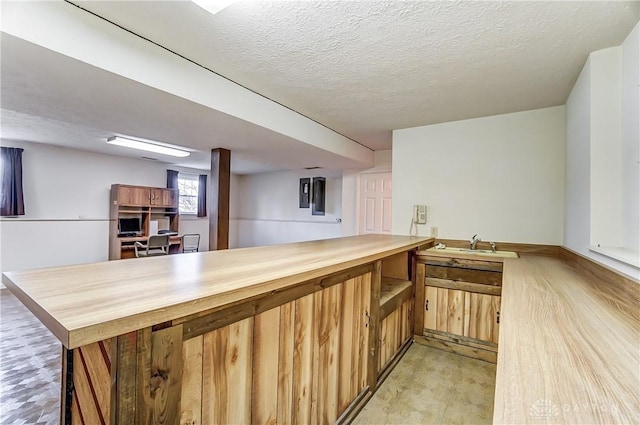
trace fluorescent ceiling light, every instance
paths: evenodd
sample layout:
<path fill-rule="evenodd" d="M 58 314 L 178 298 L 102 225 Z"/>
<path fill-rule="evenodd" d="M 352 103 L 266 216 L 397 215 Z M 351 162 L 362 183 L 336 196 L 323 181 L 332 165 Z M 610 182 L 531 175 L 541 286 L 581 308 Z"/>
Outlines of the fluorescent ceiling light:
<path fill-rule="evenodd" d="M 107 139 L 107 143 L 115 145 L 152 152 L 178 157 L 185 157 L 190 155 L 190 152 L 166 146 L 153 143 L 136 140 L 115 136 Z"/>
<path fill-rule="evenodd" d="M 191 0 L 192 2 L 214 15 L 222 10 L 234 2 L 236 0 Z"/>

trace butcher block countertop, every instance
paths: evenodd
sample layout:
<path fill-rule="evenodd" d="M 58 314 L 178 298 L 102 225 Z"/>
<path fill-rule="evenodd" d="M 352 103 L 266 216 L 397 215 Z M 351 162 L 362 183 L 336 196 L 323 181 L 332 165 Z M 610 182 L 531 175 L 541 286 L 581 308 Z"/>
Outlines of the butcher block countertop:
<path fill-rule="evenodd" d="M 501 316 L 494 411 L 494 424 L 640 424 L 640 285 L 601 281 L 593 275 L 583 274 L 556 257 L 524 256 L 519 259 L 505 259 L 504 264 Z"/>
<path fill-rule="evenodd" d="M 70 349 L 168 321 L 229 305 L 245 299 L 290 287 L 297 284 L 374 261 L 424 245 L 431 238 L 387 235 L 365 235 L 263 247 L 248 248 L 96 263 L 90 264 L 4 273 L 3 282 L 64 345 Z"/>

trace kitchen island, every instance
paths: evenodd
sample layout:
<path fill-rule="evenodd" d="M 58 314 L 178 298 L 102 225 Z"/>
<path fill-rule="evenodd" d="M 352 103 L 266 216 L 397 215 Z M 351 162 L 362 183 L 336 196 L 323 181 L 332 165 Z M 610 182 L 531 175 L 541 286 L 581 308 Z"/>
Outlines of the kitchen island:
<path fill-rule="evenodd" d="M 150 258 L 136 261 L 125 260 L 20 272 L 4 273 L 3 282 L 63 344 L 63 377 L 61 423 L 86 424 L 318 423 L 347 421 L 377 385 L 380 376 L 413 334 L 411 315 L 413 301 L 405 288 L 412 278 L 411 263 L 414 250 L 432 244 L 432 239 L 405 236 L 369 235 L 291 244 Z M 380 306 L 382 283 L 390 295 L 388 306 Z"/>

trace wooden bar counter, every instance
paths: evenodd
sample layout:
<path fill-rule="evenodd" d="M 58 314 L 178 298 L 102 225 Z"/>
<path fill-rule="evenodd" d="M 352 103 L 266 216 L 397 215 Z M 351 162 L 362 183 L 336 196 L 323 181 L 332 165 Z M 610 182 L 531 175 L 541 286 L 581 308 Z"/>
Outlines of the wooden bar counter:
<path fill-rule="evenodd" d="M 3 282 L 63 343 L 63 378 L 61 424 L 166 424 L 331 423 L 349 420 L 351 414 L 376 387 L 384 365 L 393 360 L 392 352 L 409 341 L 414 331 L 411 326 L 412 292 L 392 290 L 395 283 L 405 288 L 411 277 L 411 261 L 414 250 L 433 243 L 432 239 L 405 236 L 369 235 L 264 247 L 208 252 L 4 273 Z M 394 312 L 380 304 L 383 275 L 385 291 L 391 288 Z"/>

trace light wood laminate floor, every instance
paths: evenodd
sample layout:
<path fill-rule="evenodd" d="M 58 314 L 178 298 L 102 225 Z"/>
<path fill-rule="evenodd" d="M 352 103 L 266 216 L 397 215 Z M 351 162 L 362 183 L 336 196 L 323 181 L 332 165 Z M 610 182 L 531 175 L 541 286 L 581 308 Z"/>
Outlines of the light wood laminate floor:
<path fill-rule="evenodd" d="M 353 422 L 354 425 L 395 424 L 468 424 L 479 425 L 492 423 L 495 383 L 496 365 L 482 361 L 461 356 L 436 349 L 413 344 L 396 367 Z"/>

